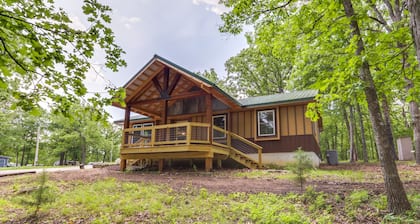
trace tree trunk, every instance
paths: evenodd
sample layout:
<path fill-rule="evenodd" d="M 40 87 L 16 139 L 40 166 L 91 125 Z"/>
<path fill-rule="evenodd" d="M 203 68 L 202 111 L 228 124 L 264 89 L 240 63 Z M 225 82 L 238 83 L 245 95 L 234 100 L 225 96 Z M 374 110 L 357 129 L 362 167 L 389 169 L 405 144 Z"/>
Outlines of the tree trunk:
<path fill-rule="evenodd" d="M 368 157 L 366 141 L 365 131 L 363 121 L 363 117 L 362 113 L 360 109 L 360 106 L 357 102 L 356 105 L 356 111 L 359 116 L 359 122 L 361 133 L 361 137 L 362 149 L 363 159 L 366 164 L 368 161 Z"/>
<path fill-rule="evenodd" d="M 60 152 L 60 158 L 59 165 L 62 166 L 64 165 L 65 159 L 65 152 Z"/>
<path fill-rule="evenodd" d="M 343 116 L 347 130 L 349 142 L 349 145 L 350 149 L 347 149 L 347 146 L 345 150 L 346 154 L 346 160 L 348 154 L 350 158 L 350 162 L 352 162 L 351 151 L 352 133 L 351 135 L 352 129 L 351 131 L 350 123 L 349 121 L 347 112 L 346 107 L 343 106 Z M 344 140 L 343 138 L 342 140 Z M 347 153 L 348 152 L 350 153 Z"/>
<path fill-rule="evenodd" d="M 349 115 L 350 113 L 349 120 L 349 134 L 350 152 L 350 162 L 353 163 L 357 161 L 358 160 L 356 144 L 355 139 L 355 122 L 353 108 L 351 105 L 349 108 Z"/>
<path fill-rule="evenodd" d="M 86 141 L 84 137 L 80 131 L 79 135 L 80 133 L 80 140 L 82 153 L 81 151 L 81 161 L 80 168 L 83 169 L 84 169 L 85 162 L 86 160 Z"/>
<path fill-rule="evenodd" d="M 402 116 L 404 120 L 404 125 L 406 128 L 410 128 L 411 127 L 409 123 L 406 115 L 405 106 L 405 101 L 401 107 L 402 109 Z"/>
<path fill-rule="evenodd" d="M 24 164 L 24 159 L 26 146 L 25 144 L 22 149 L 21 161 L 20 165 L 21 164 L 22 167 Z"/>
<path fill-rule="evenodd" d="M 106 159 L 107 153 L 107 152 L 105 149 L 104 152 L 102 159 L 102 163 L 104 163 Z"/>
<path fill-rule="evenodd" d="M 338 128 L 336 123 L 334 123 L 335 131 L 332 139 L 333 139 L 332 145 L 332 149 L 337 150 L 337 138 Z"/>
<path fill-rule="evenodd" d="M 420 113 L 419 106 L 416 101 L 411 101 L 410 104 L 410 113 L 412 118 L 413 134 L 413 141 L 416 154 L 416 164 L 419 165 L 420 165 Z"/>
<path fill-rule="evenodd" d="M 345 132 L 341 131 L 340 140 L 340 148 L 342 157 L 341 158 L 345 160 L 349 159 L 348 158 L 347 155 L 348 155 L 347 153 L 347 149 L 343 149 L 344 147 L 344 133 Z"/>
<path fill-rule="evenodd" d="M 370 72 L 370 66 L 367 60 L 363 60 L 359 69 L 359 76 L 363 83 L 363 88 L 367 102 L 370 118 L 374 132 L 377 145 L 380 155 L 380 159 L 387 197 L 387 206 L 390 212 L 396 214 L 400 214 L 406 211 L 411 210 L 411 206 L 408 200 L 402 183 L 400 179 L 395 161 L 392 156 L 392 147 L 387 136 L 385 124 L 380 108 L 377 93 L 372 76 Z M 350 20 L 350 27 L 352 31 L 352 37 L 358 37 L 356 55 L 358 56 L 362 55 L 364 48 L 364 43 L 362 39 L 356 15 L 353 8 L 351 0 L 343 0 L 344 11 L 346 15 Z"/>
<path fill-rule="evenodd" d="M 420 70 L 420 0 L 408 0 L 407 4 L 410 15 L 410 26 L 415 48 L 418 64 Z M 416 164 L 420 166 L 420 115 L 418 103 L 413 100 L 410 104 L 410 112 L 412 117 L 413 125 L 413 136 L 414 144 L 416 152 Z"/>
<path fill-rule="evenodd" d="M 20 149 L 16 148 L 16 166 L 19 166 L 19 150 Z"/>
<path fill-rule="evenodd" d="M 390 110 L 388 102 L 386 95 L 382 93 L 382 106 L 385 124 L 386 129 L 385 130 L 387 134 L 387 138 L 388 137 L 391 144 L 392 150 L 393 153 L 392 153 L 394 160 L 396 160 L 398 159 L 394 142 L 394 138 L 392 130 L 391 118 L 390 114 Z"/>

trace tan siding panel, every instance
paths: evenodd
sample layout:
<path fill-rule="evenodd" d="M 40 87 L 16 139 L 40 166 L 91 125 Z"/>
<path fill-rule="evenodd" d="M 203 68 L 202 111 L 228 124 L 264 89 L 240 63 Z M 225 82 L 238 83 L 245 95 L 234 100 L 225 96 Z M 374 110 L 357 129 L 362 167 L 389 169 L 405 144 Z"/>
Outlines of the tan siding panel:
<path fill-rule="evenodd" d="M 239 112 L 238 115 L 238 135 L 243 136 L 245 135 L 245 119 L 244 112 Z"/>
<path fill-rule="evenodd" d="M 232 127 L 232 132 L 236 133 L 237 135 L 238 131 L 238 112 L 233 112 L 232 115 L 232 125 L 231 129 Z"/>
<path fill-rule="evenodd" d="M 288 124 L 287 107 L 280 107 L 280 118 L 281 132 L 281 136 L 287 136 L 289 135 L 288 128 Z"/>
<path fill-rule="evenodd" d="M 305 134 L 309 135 L 312 134 L 312 123 L 310 119 L 305 116 Z M 305 115 L 307 108 L 306 104 L 304 107 L 304 115 Z"/>
<path fill-rule="evenodd" d="M 252 112 L 250 111 L 245 111 L 244 114 L 245 118 L 244 122 L 245 128 L 244 137 L 247 138 L 252 138 Z"/>
<path fill-rule="evenodd" d="M 296 111 L 296 119 L 297 131 L 297 135 L 303 135 L 304 133 L 304 119 L 303 110 L 303 106 L 297 106 L 295 107 Z"/>
<path fill-rule="evenodd" d="M 296 135 L 296 124 L 295 111 L 295 107 L 293 106 L 289 106 L 288 109 L 288 125 L 289 135 Z"/>

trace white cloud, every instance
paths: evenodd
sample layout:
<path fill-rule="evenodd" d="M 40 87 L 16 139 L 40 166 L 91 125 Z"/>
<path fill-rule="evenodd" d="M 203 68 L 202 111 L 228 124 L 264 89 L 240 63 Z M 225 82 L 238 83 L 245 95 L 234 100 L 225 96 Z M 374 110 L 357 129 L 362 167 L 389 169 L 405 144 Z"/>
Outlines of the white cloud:
<path fill-rule="evenodd" d="M 95 93 L 103 93 L 105 92 L 105 88 L 108 84 L 108 81 L 103 73 L 102 68 L 101 70 L 102 65 L 98 64 L 92 64 L 92 68 L 85 74 L 86 76 L 84 83 L 88 90 L 88 92 Z"/>
<path fill-rule="evenodd" d="M 225 5 L 219 4 L 219 0 L 192 0 L 192 3 L 196 5 L 202 5 L 202 4 L 206 6 L 206 10 L 210 11 L 218 15 L 220 15 L 225 12 L 227 12 L 229 9 L 224 6 Z"/>
<path fill-rule="evenodd" d="M 87 26 L 85 26 L 85 24 L 81 21 L 79 17 L 75 16 L 71 16 L 70 19 L 72 22 L 72 24 L 70 24 L 70 27 L 77 30 L 83 30 L 81 31 L 87 30 Z"/>
<path fill-rule="evenodd" d="M 127 29 L 131 29 L 132 25 L 132 24 L 139 23 L 141 20 L 141 18 L 137 17 L 128 17 L 123 16 L 120 20 L 123 24 L 123 26 Z"/>

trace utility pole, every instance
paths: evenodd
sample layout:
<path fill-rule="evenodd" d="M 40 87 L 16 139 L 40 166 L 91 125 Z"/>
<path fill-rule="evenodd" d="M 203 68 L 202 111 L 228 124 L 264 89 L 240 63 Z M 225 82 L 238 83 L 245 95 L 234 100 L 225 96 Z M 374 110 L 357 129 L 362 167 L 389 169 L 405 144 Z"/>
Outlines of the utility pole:
<path fill-rule="evenodd" d="M 38 126 L 37 131 L 36 146 L 35 156 L 34 161 L 34 166 L 37 166 L 38 164 L 38 157 L 39 149 L 40 133 L 40 128 L 42 127 Z"/>

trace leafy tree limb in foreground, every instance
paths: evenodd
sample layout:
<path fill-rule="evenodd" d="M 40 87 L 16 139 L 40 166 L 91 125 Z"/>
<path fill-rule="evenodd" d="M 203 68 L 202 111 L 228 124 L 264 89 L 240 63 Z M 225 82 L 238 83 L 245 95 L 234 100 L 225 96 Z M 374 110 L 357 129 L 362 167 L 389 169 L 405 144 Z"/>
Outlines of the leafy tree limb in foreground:
<path fill-rule="evenodd" d="M 90 27 L 84 31 L 72 27 L 72 22 L 66 12 L 54 6 L 54 0 L 18 1 L 0 0 L 0 62 L 0 88 L 12 93 L 16 100 L 12 108 L 20 107 L 28 111 L 39 113 L 38 102 L 49 100 L 56 104 L 61 112 L 66 112 L 70 106 L 76 99 L 86 95 L 88 91 L 83 83 L 85 75 L 91 67 L 90 61 L 100 48 L 105 54 L 105 66 L 115 72 L 119 67 L 127 65 L 121 57 L 124 52 L 120 47 L 115 44 L 115 38 L 111 29 L 105 26 L 111 22 L 110 14 L 111 8 L 101 4 L 94 0 L 84 0 L 82 8 Z M 89 100 L 94 106 L 100 107 L 109 103 L 111 99 L 103 99 L 97 94 Z M 122 90 L 110 87 L 108 90 L 112 96 L 120 97 L 124 94 Z M 12 81 L 18 83 L 18 88 L 11 86 Z"/>

